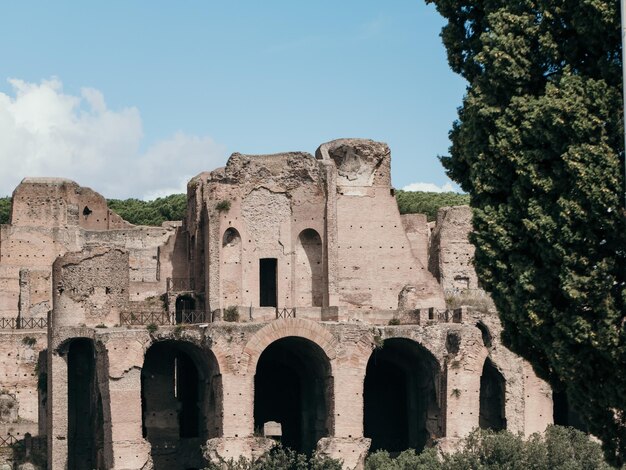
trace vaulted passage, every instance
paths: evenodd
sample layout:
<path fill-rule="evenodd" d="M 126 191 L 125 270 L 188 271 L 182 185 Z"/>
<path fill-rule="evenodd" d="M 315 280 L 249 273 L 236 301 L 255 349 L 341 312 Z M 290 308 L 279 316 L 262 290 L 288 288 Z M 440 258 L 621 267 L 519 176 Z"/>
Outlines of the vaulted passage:
<path fill-rule="evenodd" d="M 320 235 L 314 229 L 306 229 L 301 232 L 298 238 L 296 246 L 296 270 L 295 274 L 296 290 L 296 305 L 305 306 L 321 307 L 323 302 L 324 292 L 322 244 Z"/>
<path fill-rule="evenodd" d="M 69 345 L 67 357 L 68 373 L 68 470 L 79 470 L 104 469 L 103 456 L 103 429 L 102 400 L 98 386 L 96 372 L 95 350 L 92 339 L 74 339 Z"/>
<path fill-rule="evenodd" d="M 364 388 L 364 436 L 372 439 L 371 451 L 382 449 L 392 452 L 398 452 L 410 448 L 421 451 L 436 438 L 441 436 L 441 416 L 439 404 L 439 366 L 434 357 L 417 343 L 411 340 L 398 338 L 385 340 L 382 348 L 378 348 L 372 353 L 367 366 Z"/>
<path fill-rule="evenodd" d="M 480 382 L 480 398 L 479 427 L 485 429 L 490 429 L 497 431 L 506 429 L 505 406 L 505 381 L 503 377 L 488 357 L 484 364 Z"/>
<path fill-rule="evenodd" d="M 205 465 L 200 447 L 210 438 L 221 436 L 221 378 L 215 357 L 210 351 L 204 351 L 192 344 L 181 341 L 165 341 L 153 344 L 147 351 L 141 375 L 142 395 L 142 428 L 144 437 L 149 441 L 155 470 L 201 468 Z"/>
<path fill-rule="evenodd" d="M 259 358 L 255 378 L 254 423 L 256 432 L 262 432 L 264 423 L 271 421 L 280 423 L 282 428 L 282 441 L 284 445 L 300 452 L 311 453 L 321 437 L 330 435 L 332 428 L 333 385 L 329 361 L 323 350 L 310 340 L 298 337 L 287 337 L 278 340 L 268 346 Z"/>

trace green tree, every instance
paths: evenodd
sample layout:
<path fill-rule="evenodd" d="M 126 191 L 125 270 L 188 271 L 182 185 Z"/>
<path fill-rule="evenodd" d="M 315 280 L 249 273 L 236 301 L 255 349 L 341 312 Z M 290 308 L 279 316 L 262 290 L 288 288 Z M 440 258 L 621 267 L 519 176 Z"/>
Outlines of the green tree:
<path fill-rule="evenodd" d="M 626 457 L 626 336 L 625 317 L 626 233 L 623 198 L 624 151 L 623 147 L 619 2 L 612 0 L 523 0 L 512 2 L 485 0 L 429 0 L 448 21 L 441 33 L 451 68 L 468 80 L 467 92 L 452 129 L 450 155 L 441 159 L 448 173 L 471 197 L 474 230 L 471 240 L 476 247 L 475 266 L 483 286 L 492 294 L 504 326 L 503 340 L 515 351 L 530 360 L 537 371 L 557 386 L 562 382 L 573 405 L 587 422 L 591 432 L 603 440 L 605 452 L 614 463 L 623 463 Z"/>
<path fill-rule="evenodd" d="M 131 198 L 125 200 L 111 199 L 107 200 L 109 208 L 129 222 L 138 225 L 146 225 L 159 226 L 165 221 L 171 221 L 182 220 L 185 216 L 187 205 L 187 199 L 185 194 L 174 194 L 151 201 L 145 201 Z"/>
<path fill-rule="evenodd" d="M 11 197 L 0 197 L 0 224 L 8 224 L 9 222 L 11 206 Z"/>
<path fill-rule="evenodd" d="M 436 220 L 437 212 L 439 208 L 448 206 L 469 205 L 469 196 L 465 194 L 459 194 L 451 192 L 439 193 L 429 192 L 396 190 L 396 200 L 401 214 L 416 213 L 421 213 L 426 215 L 428 221 L 432 221 Z"/>

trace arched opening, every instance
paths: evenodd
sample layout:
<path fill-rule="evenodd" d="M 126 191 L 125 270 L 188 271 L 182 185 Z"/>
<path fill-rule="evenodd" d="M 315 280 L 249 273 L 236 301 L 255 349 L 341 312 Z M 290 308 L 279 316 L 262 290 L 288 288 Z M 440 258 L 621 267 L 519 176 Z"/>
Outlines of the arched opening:
<path fill-rule="evenodd" d="M 320 235 L 314 229 L 305 229 L 299 234 L 296 246 L 296 270 L 295 274 L 296 288 L 296 301 L 297 305 L 306 306 L 321 307 L 323 302 L 324 285 L 323 272 L 323 264 L 322 241 Z"/>
<path fill-rule="evenodd" d="M 505 404 L 505 381 L 502 375 L 493 364 L 491 360 L 487 358 L 484 363 L 480 383 L 479 427 L 483 429 L 490 429 L 497 431 L 506 429 Z"/>
<path fill-rule="evenodd" d="M 188 295 L 181 295 L 176 298 L 175 309 L 176 320 L 176 324 L 187 323 L 193 323 L 192 318 L 192 312 L 194 312 L 196 308 L 195 302 L 194 298 Z"/>
<path fill-rule="evenodd" d="M 68 377 L 68 470 L 90 470 L 94 468 L 104 468 L 103 453 L 103 415 L 101 394 L 98 385 L 95 352 L 93 341 L 89 339 L 82 338 L 72 340 L 69 344 L 67 355 Z"/>
<path fill-rule="evenodd" d="M 226 230 L 223 236 L 222 243 L 222 273 L 221 271 L 223 305 L 228 306 L 232 306 L 243 305 L 242 298 L 242 242 L 240 234 L 236 229 L 231 227 Z"/>
<path fill-rule="evenodd" d="M 155 470 L 201 468 L 205 465 L 201 449 L 207 439 L 221 436 L 222 424 L 221 420 L 222 404 L 221 378 L 216 359 L 210 351 L 204 351 L 192 344 L 180 341 L 166 341 L 153 344 L 146 353 L 141 374 L 142 420 L 143 435 L 151 443 L 151 453 Z"/>
<path fill-rule="evenodd" d="M 561 390 L 559 391 L 553 391 L 553 421 L 555 425 L 568 426 L 574 427 L 574 428 L 584 432 L 588 432 L 588 428 L 578 413 L 570 404 L 566 391 Z"/>
<path fill-rule="evenodd" d="M 491 332 L 490 332 L 488 327 L 481 321 L 479 321 L 476 325 L 476 327 L 480 330 L 482 339 L 484 346 L 488 349 L 492 347 L 492 337 Z"/>
<path fill-rule="evenodd" d="M 332 428 L 333 385 L 329 360 L 324 351 L 315 343 L 305 338 L 290 336 L 278 340 L 269 345 L 262 353 L 257 364 L 255 379 L 254 415 L 255 430 L 262 433 L 265 423 L 272 421 L 281 424 L 282 444 L 300 452 L 311 453 L 320 438 L 330 435 Z"/>
<path fill-rule="evenodd" d="M 412 340 L 400 338 L 393 338 L 384 340 L 383 346 L 374 350 L 368 362 L 364 386 L 364 435 L 372 439 L 371 451 L 382 449 L 395 453 L 411 448 L 421 451 L 436 438 L 442 436 L 441 413 L 438 399 L 439 395 L 439 364 L 430 352 Z"/>

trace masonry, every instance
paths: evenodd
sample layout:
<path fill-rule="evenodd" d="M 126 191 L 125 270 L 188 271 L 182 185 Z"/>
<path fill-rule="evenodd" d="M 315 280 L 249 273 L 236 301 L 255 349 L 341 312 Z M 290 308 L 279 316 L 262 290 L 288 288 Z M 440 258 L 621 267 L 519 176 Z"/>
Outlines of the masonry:
<path fill-rule="evenodd" d="M 210 460 L 259 456 L 277 441 L 304 453 L 320 452 L 343 460 L 345 469 L 361 468 L 368 450 L 433 447 L 451 449 L 475 427 L 506 429 L 527 435 L 544 430 L 553 420 L 553 395 L 548 385 L 536 377 L 529 365 L 499 342 L 500 324 L 471 267 L 469 207 L 442 208 L 434 225 L 418 214 L 400 216 L 390 181 L 391 156 L 387 144 L 361 139 L 341 139 L 321 145 L 314 155 L 300 152 L 271 155 L 231 155 L 226 166 L 194 177 L 187 186 L 188 208 L 185 220 L 156 227 L 132 226 L 108 209 L 102 196 L 69 180 L 27 178 L 15 189 L 10 223 L 0 228 L 0 430 L 3 438 L 44 440 L 49 469 L 200 469 Z M 486 307 L 463 303 L 469 293 L 484 300 Z"/>

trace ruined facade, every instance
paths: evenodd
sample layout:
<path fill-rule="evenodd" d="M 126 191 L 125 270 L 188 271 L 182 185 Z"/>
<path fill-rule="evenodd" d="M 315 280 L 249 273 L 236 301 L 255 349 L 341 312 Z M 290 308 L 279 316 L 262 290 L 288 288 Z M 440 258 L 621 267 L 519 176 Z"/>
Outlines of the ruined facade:
<path fill-rule="evenodd" d="M 423 215 L 399 215 L 390 178 L 390 151 L 386 144 L 348 138 L 321 145 L 315 154 L 231 155 L 226 167 L 198 175 L 189 182 L 187 219 L 157 227 L 132 226 L 110 211 L 100 194 L 61 179 L 25 179 L 14 192 L 11 223 L 0 228 L 0 439 L 33 440 L 45 451 L 49 469 L 201 469 L 209 459 L 260 455 L 277 439 L 300 452 L 322 452 L 343 460 L 345 468 L 359 468 L 367 451 L 383 448 L 392 451 L 437 445 L 446 450 L 477 426 L 529 434 L 542 431 L 553 419 L 552 392 L 527 363 L 500 345 L 498 317 L 489 309 L 464 306 L 447 310 L 446 301 L 464 292 L 480 292 L 471 264 L 472 248 L 467 241 L 470 208 L 443 208 L 432 231 Z"/>

